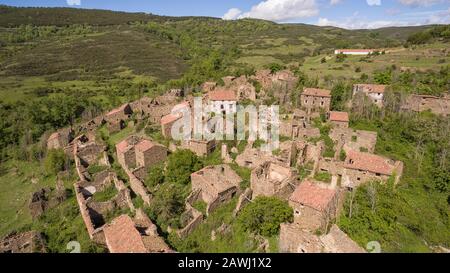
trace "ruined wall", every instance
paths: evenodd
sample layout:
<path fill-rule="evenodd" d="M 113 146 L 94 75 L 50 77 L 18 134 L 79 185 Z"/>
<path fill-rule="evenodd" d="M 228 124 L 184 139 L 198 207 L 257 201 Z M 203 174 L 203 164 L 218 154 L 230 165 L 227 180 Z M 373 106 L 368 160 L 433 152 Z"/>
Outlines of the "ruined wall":
<path fill-rule="evenodd" d="M 309 231 L 303 230 L 295 224 L 288 224 L 284 223 L 280 225 L 279 251 L 281 253 L 323 253 L 323 246 L 318 237 Z"/>
<path fill-rule="evenodd" d="M 186 204 L 187 209 L 185 213 L 190 213 L 192 217 L 192 220 L 183 228 L 177 231 L 177 235 L 182 239 L 186 238 L 196 227 L 202 223 L 203 219 L 203 215 L 197 210 L 188 204 Z"/>
<path fill-rule="evenodd" d="M 236 187 L 232 187 L 232 188 L 218 194 L 218 195 L 214 200 L 210 201 L 207 205 L 207 210 L 206 208 L 207 215 L 208 215 L 224 203 L 229 201 L 235 196 L 237 192 L 237 188 Z"/>
<path fill-rule="evenodd" d="M 331 98 L 327 97 L 321 97 L 306 95 L 302 94 L 301 97 L 301 103 L 302 107 L 307 108 L 305 109 L 316 110 L 323 109 L 327 112 L 330 112 Z"/>
<path fill-rule="evenodd" d="M 120 165 L 125 166 L 128 168 L 134 168 L 136 165 L 136 156 L 134 147 L 126 151 L 127 152 L 122 153 L 118 151 L 117 152 L 117 158 Z"/>
<path fill-rule="evenodd" d="M 136 150 L 136 160 L 137 166 L 144 167 L 148 170 L 149 168 L 150 167 L 156 164 L 164 161 L 167 157 L 167 148 L 161 145 L 156 145 L 146 151 L 142 152 L 138 150 Z"/>

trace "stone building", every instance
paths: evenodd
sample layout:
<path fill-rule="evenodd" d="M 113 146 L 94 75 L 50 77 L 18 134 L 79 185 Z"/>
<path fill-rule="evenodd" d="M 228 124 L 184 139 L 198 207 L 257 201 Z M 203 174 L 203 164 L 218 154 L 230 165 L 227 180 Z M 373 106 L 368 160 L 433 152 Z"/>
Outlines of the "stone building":
<path fill-rule="evenodd" d="M 425 95 L 410 95 L 402 105 L 402 110 L 406 110 L 415 112 L 419 112 L 428 111 L 428 110 L 437 115 L 448 116 L 450 115 L 450 95 L 442 97 L 431 96 Z"/>
<path fill-rule="evenodd" d="M 171 113 L 162 117 L 160 123 L 163 136 L 167 138 L 172 138 L 172 134 L 171 133 L 172 127 L 175 122 L 183 117 L 183 114 L 190 110 L 190 104 L 187 100 L 185 102 L 175 105 L 172 109 Z"/>
<path fill-rule="evenodd" d="M 222 164 L 224 165 L 210 166 L 206 167 L 192 174 L 191 173 L 192 190 L 193 192 L 198 190 L 201 191 L 199 196 L 207 205 L 207 213 L 211 212 L 221 204 L 233 198 L 238 192 L 242 180 L 240 176 L 228 165 Z"/>
<path fill-rule="evenodd" d="M 44 237 L 39 233 L 35 231 L 28 231 L 30 232 L 18 233 L 12 233 L 8 235 L 0 240 L 0 253 L 46 253 L 45 241 Z"/>
<path fill-rule="evenodd" d="M 117 155 L 118 160 L 121 165 L 126 167 L 131 170 L 137 168 L 148 168 L 156 164 L 165 160 L 167 156 L 168 151 L 166 147 L 146 139 L 141 138 L 136 136 L 131 136 L 116 145 L 116 149 Z"/>
<path fill-rule="evenodd" d="M 208 98 L 210 110 L 216 113 L 222 113 L 224 116 L 230 114 L 235 114 L 237 110 L 237 97 L 234 91 L 229 89 L 217 89 L 208 93 Z"/>
<path fill-rule="evenodd" d="M 108 128 L 110 132 L 116 132 L 122 130 L 125 126 L 125 122 L 131 117 L 132 113 L 133 113 L 129 103 L 123 105 L 118 108 L 114 109 L 105 115 L 105 120 L 107 123 Z"/>
<path fill-rule="evenodd" d="M 366 253 L 366 251 L 350 238 L 335 225 L 332 226 L 329 233 L 324 235 L 316 235 L 313 231 L 302 229 L 296 224 L 291 224 L 283 223 L 280 227 L 279 252 L 284 253 Z"/>
<path fill-rule="evenodd" d="M 136 136 L 130 136 L 116 145 L 116 150 L 118 162 L 123 166 L 127 166 L 128 168 L 133 169 L 137 166 L 136 161 L 135 145 L 141 140 Z"/>
<path fill-rule="evenodd" d="M 349 126 L 349 116 L 347 112 L 343 112 L 331 111 L 329 115 L 329 120 L 333 127 L 338 128 L 348 128 Z"/>
<path fill-rule="evenodd" d="M 205 140 L 201 140 L 191 139 L 192 140 L 183 141 L 182 146 L 182 148 L 187 149 L 191 151 L 196 154 L 196 155 L 201 157 L 211 155 L 209 154 L 213 153 L 216 147 L 216 141 L 214 140 L 208 140 L 210 141 Z"/>
<path fill-rule="evenodd" d="M 393 175 L 395 175 L 395 183 L 398 182 L 403 172 L 403 163 L 400 161 L 396 161 L 377 155 L 367 153 L 352 151 L 347 151 L 347 157 L 344 164 L 344 174 L 342 179 L 342 183 L 345 188 L 352 189 L 357 187 L 360 185 L 370 181 L 378 181 L 376 180 L 386 181 Z"/>
<path fill-rule="evenodd" d="M 169 114 L 162 117 L 160 122 L 161 126 L 162 135 L 166 138 L 172 138 L 171 132 L 173 124 L 178 120 L 182 118 L 181 114 Z"/>
<path fill-rule="evenodd" d="M 73 130 L 69 129 L 62 129 L 50 135 L 50 136 L 47 141 L 47 149 L 64 149 L 73 139 L 73 134 L 74 134 Z"/>
<path fill-rule="evenodd" d="M 290 168 L 287 168 L 271 162 L 265 162 L 264 164 L 251 171 L 251 188 L 253 192 L 253 197 L 262 196 L 269 196 L 267 197 L 275 196 L 287 199 L 294 190 L 296 186 L 295 185 L 296 180 L 293 173 Z"/>
<path fill-rule="evenodd" d="M 104 230 L 106 244 L 111 254 L 112 253 L 164 253 L 173 252 L 164 241 L 157 233 L 157 228 L 145 214 L 141 209 L 137 210 L 135 218 L 133 219 L 129 216 L 125 214 L 113 219 L 110 224 L 105 225 Z"/>
<path fill-rule="evenodd" d="M 143 139 L 138 143 L 137 143 L 135 147 L 136 159 L 136 163 L 137 167 L 148 168 L 160 162 L 163 162 L 167 157 L 168 149 L 164 146 L 145 139 Z"/>
<path fill-rule="evenodd" d="M 368 84 L 355 84 L 353 87 L 353 96 L 354 96 L 359 93 L 362 93 L 366 95 L 370 98 L 373 103 L 380 107 L 384 106 L 383 105 L 384 94 L 386 90 L 387 86 L 386 85 Z"/>
<path fill-rule="evenodd" d="M 311 88 L 305 88 L 302 93 L 301 96 L 301 106 L 309 111 L 314 111 L 322 109 L 326 112 L 329 112 L 331 103 L 331 92 L 330 90 Z"/>
<path fill-rule="evenodd" d="M 356 130 L 349 128 L 333 128 L 329 135 L 332 140 L 337 144 L 338 148 L 342 147 L 346 152 L 351 150 L 356 151 L 366 152 L 373 153 L 377 142 L 377 132 L 368 131 L 360 130 Z"/>
<path fill-rule="evenodd" d="M 294 221 L 300 228 L 314 231 L 319 230 L 326 230 L 327 226 L 331 220 L 335 218 L 338 201 L 338 193 L 336 189 L 332 189 L 327 186 L 315 181 L 305 180 L 299 185 L 289 199 L 289 204 L 294 210 Z"/>

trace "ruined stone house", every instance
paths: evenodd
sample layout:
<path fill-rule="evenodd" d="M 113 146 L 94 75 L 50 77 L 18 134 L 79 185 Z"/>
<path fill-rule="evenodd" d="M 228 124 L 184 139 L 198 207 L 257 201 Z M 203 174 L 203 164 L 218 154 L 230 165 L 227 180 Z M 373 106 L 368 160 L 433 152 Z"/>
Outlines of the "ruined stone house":
<path fill-rule="evenodd" d="M 190 103 L 187 101 L 184 102 L 176 105 L 172 108 L 172 112 L 169 114 L 162 117 L 160 123 L 163 136 L 167 138 L 172 138 L 172 127 L 176 121 L 177 121 L 182 118 L 184 114 L 187 114 L 190 109 Z"/>
<path fill-rule="evenodd" d="M 357 151 L 373 153 L 377 142 L 377 132 L 368 131 L 360 130 L 356 130 L 349 128 L 340 128 L 333 128 L 329 135 L 332 140 L 337 144 L 338 150 L 341 148 L 345 151 Z"/>
<path fill-rule="evenodd" d="M 39 232 L 33 231 L 30 231 L 22 233 L 12 233 L 6 236 L 0 240 L 0 253 L 43 253 L 47 252 L 45 245 L 45 240 L 43 236 Z"/>
<path fill-rule="evenodd" d="M 430 111 L 436 115 L 449 116 L 450 114 L 450 95 L 442 97 L 431 96 L 427 95 L 411 95 L 406 99 L 401 108 L 404 110 L 416 112 Z"/>
<path fill-rule="evenodd" d="M 251 171 L 251 188 L 253 192 L 253 197 L 261 196 L 265 196 L 269 197 L 274 196 L 286 199 L 289 197 L 294 190 L 296 186 L 296 178 L 294 174 L 290 169 L 271 162 L 265 162 L 264 164 Z"/>
<path fill-rule="evenodd" d="M 222 113 L 224 116 L 230 114 L 235 114 L 237 110 L 237 98 L 236 94 L 233 90 L 227 89 L 216 89 L 208 93 L 208 106 L 212 112 L 218 113 Z"/>
<path fill-rule="evenodd" d="M 306 109 L 308 110 L 308 112 L 320 110 L 325 110 L 323 111 L 328 112 L 330 111 L 331 99 L 331 91 L 329 90 L 313 88 L 306 88 L 303 91 L 302 95 L 301 93 L 301 106 Z"/>
<path fill-rule="evenodd" d="M 336 212 L 338 201 L 338 193 L 336 189 L 332 189 L 328 186 L 316 181 L 306 180 L 299 185 L 289 199 L 289 204 L 294 210 L 294 222 L 301 228 L 313 231 L 320 230 L 325 230 L 330 221 L 336 217 Z"/>
<path fill-rule="evenodd" d="M 213 153 L 216 147 L 216 141 L 214 140 L 202 140 L 190 139 L 192 140 L 183 141 L 181 147 L 184 149 L 190 150 L 198 156 L 202 157 L 207 156 Z"/>
<path fill-rule="evenodd" d="M 67 129 L 62 129 L 50 135 L 47 141 L 47 149 L 64 149 L 73 140 L 74 134 L 73 130 L 66 128 Z"/>
<path fill-rule="evenodd" d="M 403 172 L 403 163 L 400 161 L 396 161 L 377 155 L 354 151 L 348 151 L 344 166 L 345 169 L 342 181 L 343 186 L 351 190 L 359 186 L 360 185 L 370 181 L 387 181 L 390 177 L 394 175 L 395 183 L 398 182 Z"/>
<path fill-rule="evenodd" d="M 336 224 L 332 226 L 329 233 L 324 235 L 317 235 L 312 231 L 299 228 L 295 223 L 291 224 L 283 223 L 280 227 L 279 252 L 284 253 L 365 253 L 366 251 L 350 238 L 343 231 L 342 232 Z"/>
<path fill-rule="evenodd" d="M 159 163 L 164 161 L 167 157 L 168 149 L 164 146 L 146 139 L 141 138 L 133 135 L 120 142 L 116 146 L 117 158 L 119 163 L 125 168 L 131 171 L 137 169 L 141 169 L 145 172 L 147 172 L 149 168 Z"/>
<path fill-rule="evenodd" d="M 116 132 L 121 130 L 125 127 L 125 123 L 131 116 L 133 112 L 130 106 L 131 105 L 127 103 L 117 108 L 112 110 L 106 114 L 104 118 L 107 123 L 107 126 L 110 132 Z"/>
<path fill-rule="evenodd" d="M 157 234 L 157 228 L 145 214 L 141 209 L 136 211 L 136 215 L 133 220 L 130 216 L 125 214 L 113 219 L 112 222 L 104 227 L 104 231 L 106 244 L 110 253 L 166 253 L 173 252 L 160 236 Z"/>
<path fill-rule="evenodd" d="M 359 93 L 362 93 L 368 96 L 372 102 L 378 106 L 378 107 L 382 107 L 383 106 L 384 94 L 386 90 L 387 86 L 386 85 L 368 84 L 355 84 L 353 87 L 353 96 L 354 96 Z"/>
<path fill-rule="evenodd" d="M 348 128 L 349 126 L 349 116 L 347 112 L 345 112 L 331 111 L 329 115 L 329 122 L 332 124 L 334 128 Z"/>
<path fill-rule="evenodd" d="M 137 143 L 135 147 L 136 159 L 136 163 L 137 167 L 140 167 L 148 169 L 149 167 L 153 166 L 158 163 L 163 162 L 167 157 L 168 149 L 164 146 L 156 143 L 145 139 L 143 139 Z"/>
<path fill-rule="evenodd" d="M 242 180 L 240 176 L 228 165 L 222 164 L 224 165 L 210 166 L 206 167 L 192 174 L 191 173 L 192 191 L 200 190 L 200 199 L 204 201 L 207 205 L 207 212 L 208 214 L 223 203 L 230 200 L 238 193 Z"/>

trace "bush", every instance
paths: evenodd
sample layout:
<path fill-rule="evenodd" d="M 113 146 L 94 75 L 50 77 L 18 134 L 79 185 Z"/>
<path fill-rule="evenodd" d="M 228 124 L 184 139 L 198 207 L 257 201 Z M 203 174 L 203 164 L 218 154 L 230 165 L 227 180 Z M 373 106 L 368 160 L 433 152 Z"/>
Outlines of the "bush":
<path fill-rule="evenodd" d="M 164 168 L 162 164 L 157 164 L 159 165 L 152 166 L 149 170 L 147 175 L 145 179 L 145 183 L 148 187 L 152 188 L 158 185 L 163 183 L 165 178 L 164 172 Z"/>
<path fill-rule="evenodd" d="M 66 157 L 64 151 L 60 149 L 53 149 L 48 152 L 46 159 L 45 157 L 44 166 L 44 167 L 48 175 L 55 175 L 59 172 L 64 170 L 65 169 L 66 161 Z"/>
<path fill-rule="evenodd" d="M 188 184 L 190 180 L 190 175 L 195 172 L 202 168 L 201 162 L 195 154 L 189 150 L 179 150 L 169 156 L 167 165 L 166 174 L 166 180 L 171 183 Z"/>
<path fill-rule="evenodd" d="M 280 224 L 284 222 L 293 222 L 293 209 L 289 206 L 287 202 L 273 197 L 257 197 L 254 201 L 245 207 L 237 218 L 238 223 L 244 230 L 264 236 L 273 236 L 279 233 Z"/>

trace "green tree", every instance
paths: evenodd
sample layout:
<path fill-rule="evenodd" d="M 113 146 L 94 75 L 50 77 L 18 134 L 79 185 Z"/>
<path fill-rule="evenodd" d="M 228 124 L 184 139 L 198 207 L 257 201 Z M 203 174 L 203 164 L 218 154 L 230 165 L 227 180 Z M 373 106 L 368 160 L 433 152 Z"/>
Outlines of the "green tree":
<path fill-rule="evenodd" d="M 185 206 L 184 186 L 176 183 L 163 183 L 159 189 L 154 193 L 152 202 L 150 207 L 147 209 L 152 219 L 156 219 L 157 224 L 164 227 L 171 226 L 171 227 L 180 228 L 180 217 L 184 210 Z"/>
<path fill-rule="evenodd" d="M 272 236 L 279 233 L 280 224 L 284 222 L 293 222 L 293 209 L 284 201 L 274 197 L 257 197 L 254 201 L 245 207 L 239 215 L 237 220 L 239 225 L 243 227 L 244 230 L 265 236 Z"/>
<path fill-rule="evenodd" d="M 167 165 L 166 174 L 166 179 L 168 182 L 184 184 L 188 184 L 190 180 L 190 175 L 195 172 L 202 168 L 201 162 L 197 156 L 190 150 L 179 150 L 169 156 Z"/>
<path fill-rule="evenodd" d="M 165 178 L 164 171 L 164 166 L 161 164 L 157 164 L 159 165 L 152 166 L 149 170 L 147 175 L 145 179 L 145 183 L 147 186 L 152 188 L 158 185 L 163 183 Z"/>
<path fill-rule="evenodd" d="M 44 167 L 46 171 L 49 175 L 55 175 L 59 172 L 64 170 L 65 169 L 66 161 L 66 157 L 64 151 L 60 149 L 53 149 L 48 151 L 47 155 L 44 162 Z"/>

